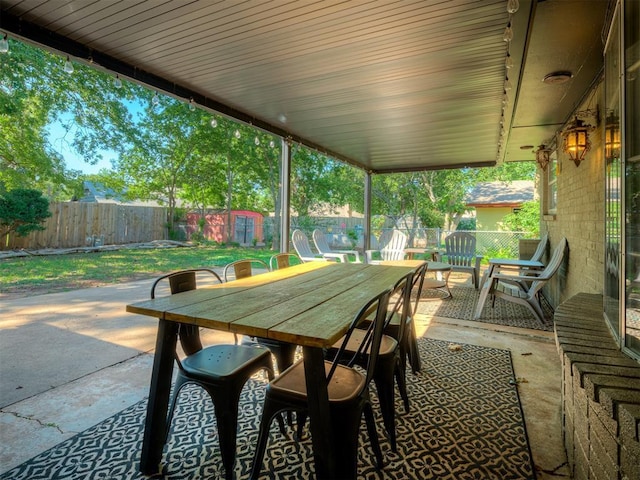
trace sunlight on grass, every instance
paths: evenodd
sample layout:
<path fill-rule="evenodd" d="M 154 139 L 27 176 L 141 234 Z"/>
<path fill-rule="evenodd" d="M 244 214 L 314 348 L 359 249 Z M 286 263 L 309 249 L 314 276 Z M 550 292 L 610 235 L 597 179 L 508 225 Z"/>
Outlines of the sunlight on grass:
<path fill-rule="evenodd" d="M 55 291 L 66 290 L 100 284 L 116 283 L 124 281 L 156 276 L 162 273 L 180 269 L 200 267 L 222 267 L 232 261 L 245 258 L 257 258 L 267 262 L 275 252 L 266 249 L 207 247 L 191 247 L 187 248 L 132 249 L 112 251 L 12 258 L 0 260 L 0 292 L 5 293 L 34 290 L 46 293 L 46 290 Z"/>

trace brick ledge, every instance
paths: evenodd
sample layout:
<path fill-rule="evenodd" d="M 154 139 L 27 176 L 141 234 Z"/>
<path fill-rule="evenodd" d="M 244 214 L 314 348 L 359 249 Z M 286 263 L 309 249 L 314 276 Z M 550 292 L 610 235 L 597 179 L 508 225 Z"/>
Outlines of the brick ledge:
<path fill-rule="evenodd" d="M 576 477 L 600 478 L 599 471 L 606 464 L 613 479 L 640 478 L 640 364 L 623 354 L 616 344 L 603 318 L 603 295 L 580 293 L 558 306 L 554 315 L 556 343 L 561 357 L 563 372 L 563 429 L 569 462 Z"/>

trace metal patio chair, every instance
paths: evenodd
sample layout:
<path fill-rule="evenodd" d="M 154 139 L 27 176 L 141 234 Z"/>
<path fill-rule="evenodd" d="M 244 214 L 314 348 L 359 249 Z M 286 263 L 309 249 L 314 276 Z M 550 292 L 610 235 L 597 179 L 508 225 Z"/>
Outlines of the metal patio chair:
<path fill-rule="evenodd" d="M 214 405 L 221 456 L 227 480 L 235 479 L 234 468 L 236 448 L 238 410 L 240 394 L 246 381 L 259 370 L 266 370 L 270 380 L 274 378 L 271 354 L 268 349 L 257 345 L 214 345 L 203 348 L 197 326 L 186 324 L 179 324 L 179 340 L 186 357 L 181 360 L 176 353 L 175 359 L 178 366 L 178 370 L 168 416 L 166 436 L 168 436 L 176 404 L 182 388 L 189 384 L 195 384 L 207 391 Z M 220 277 L 212 270 L 203 268 L 172 272 L 156 279 L 151 288 L 151 299 L 155 298 L 158 287 L 164 282 L 168 282 L 171 294 L 175 294 L 196 289 L 196 275 L 201 273 L 209 275 L 222 284 Z"/>

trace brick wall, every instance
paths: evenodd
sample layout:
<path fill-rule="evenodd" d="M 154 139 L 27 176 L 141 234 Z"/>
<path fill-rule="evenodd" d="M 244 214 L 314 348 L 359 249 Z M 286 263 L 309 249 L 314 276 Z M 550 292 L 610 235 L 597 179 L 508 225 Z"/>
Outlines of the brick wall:
<path fill-rule="evenodd" d="M 563 138 L 559 133 L 556 140 L 559 169 L 557 177 L 557 214 L 543 216 L 541 230 L 549 232 L 550 252 L 563 236 L 567 238 L 569 250 L 565 263 L 544 289 L 545 296 L 555 306 L 580 292 L 595 293 L 602 293 L 604 282 L 604 161 L 602 143 L 604 123 L 602 119 L 596 125 L 596 119 L 584 117 L 585 123 L 593 125 L 597 128 L 589 134 L 593 145 L 581 164 L 577 167 L 562 150 Z M 591 101 L 595 102 L 603 92 L 600 86 Z M 585 103 L 578 110 L 586 110 L 594 107 Z M 544 195 L 543 182 L 540 182 L 540 196 Z"/>

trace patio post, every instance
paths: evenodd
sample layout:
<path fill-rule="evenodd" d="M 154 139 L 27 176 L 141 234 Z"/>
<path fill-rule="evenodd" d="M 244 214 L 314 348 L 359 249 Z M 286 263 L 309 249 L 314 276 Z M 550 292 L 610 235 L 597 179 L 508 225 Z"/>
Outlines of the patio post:
<path fill-rule="evenodd" d="M 372 180 L 370 171 L 365 171 L 364 186 L 364 207 L 363 244 L 363 251 L 370 249 L 371 216 L 371 202 Z"/>
<path fill-rule="evenodd" d="M 290 182 L 291 160 L 291 145 L 285 138 L 281 138 L 281 157 L 280 180 L 280 194 L 281 198 L 280 207 L 280 252 L 284 253 L 289 252 L 290 211 Z"/>

